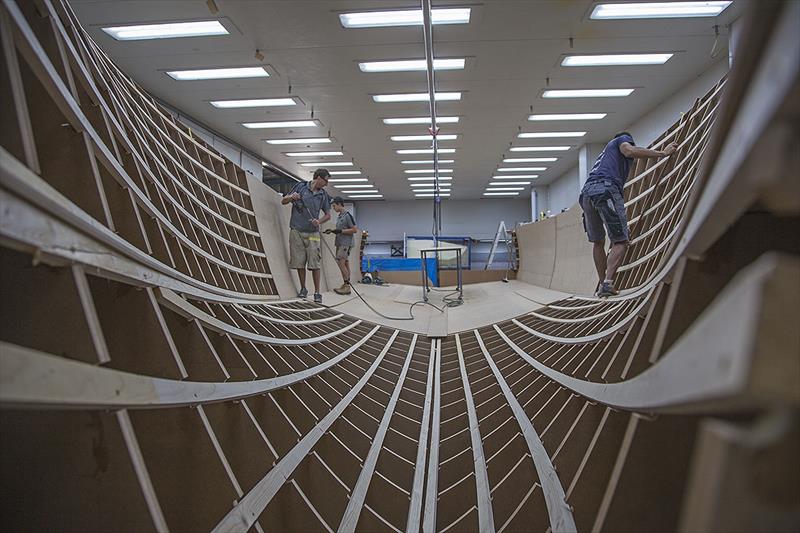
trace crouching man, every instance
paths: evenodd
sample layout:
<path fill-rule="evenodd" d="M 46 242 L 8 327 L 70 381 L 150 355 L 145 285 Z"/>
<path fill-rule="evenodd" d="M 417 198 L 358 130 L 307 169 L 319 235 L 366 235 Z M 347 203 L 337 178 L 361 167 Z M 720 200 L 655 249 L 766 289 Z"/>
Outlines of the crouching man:
<path fill-rule="evenodd" d="M 330 177 L 328 170 L 324 168 L 320 168 L 315 170 L 312 181 L 299 183 L 280 201 L 284 205 L 292 203 L 289 240 L 290 254 L 289 267 L 297 271 L 301 288 L 298 294 L 298 298 L 306 298 L 308 294 L 306 286 L 306 268 L 311 271 L 315 289 L 314 298 L 314 303 L 322 303 L 322 297 L 320 291 L 320 239 L 319 226 L 330 219 L 330 199 L 324 188 L 327 184 Z M 318 219 L 320 211 L 325 214 Z"/>
<path fill-rule="evenodd" d="M 350 212 L 345 209 L 343 197 L 337 197 L 332 202 L 333 208 L 338 214 L 335 229 L 326 231 L 335 234 L 336 259 L 343 278 L 343 286 L 333 289 L 337 294 L 346 295 L 351 293 L 349 257 L 354 239 L 354 235 L 358 230 L 354 218 Z"/>

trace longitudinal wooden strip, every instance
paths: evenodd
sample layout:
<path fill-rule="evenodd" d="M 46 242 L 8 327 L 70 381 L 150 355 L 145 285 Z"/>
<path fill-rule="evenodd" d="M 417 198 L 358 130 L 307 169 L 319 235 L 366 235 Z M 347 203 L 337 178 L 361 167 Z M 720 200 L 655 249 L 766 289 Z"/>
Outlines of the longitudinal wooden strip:
<path fill-rule="evenodd" d="M 477 416 L 471 390 L 468 379 L 459 334 L 455 334 L 455 338 L 461 378 L 464 392 L 468 418 L 475 476 L 476 496 L 478 512 L 478 524 L 481 532 L 494 532 L 495 528 L 491 498 L 490 486 Z"/>
<path fill-rule="evenodd" d="M 435 341 L 432 341 L 430 349 L 426 386 L 426 393 L 423 406 L 423 411 L 416 458 L 406 530 L 407 533 L 419 533 L 423 501 L 423 490 L 425 479 L 425 463 L 427 451 L 431 412 L 433 403 L 435 366 Z"/>
<path fill-rule="evenodd" d="M 324 323 L 336 320 L 345 316 L 341 313 L 317 319 L 297 320 L 282 319 L 269 316 L 252 310 L 244 306 L 235 303 L 235 307 L 245 313 L 263 320 L 274 323 L 289 325 L 306 325 Z"/>
<path fill-rule="evenodd" d="M 356 528 L 364 503 L 369 485 L 372 478 L 388 427 L 394 412 L 395 407 L 403 387 L 417 341 L 418 335 L 414 334 L 406 358 L 393 392 L 387 405 L 379 426 L 374 437 L 369 451 L 356 484 L 352 491 L 348 504 L 338 529 L 339 533 L 353 533 Z"/>
<path fill-rule="evenodd" d="M 339 355 L 319 365 L 294 373 L 261 380 L 237 382 L 197 382 L 172 380 L 139 375 L 87 364 L 82 362 L 51 355 L 10 343 L 0 342 L 0 403 L 8 407 L 51 409 L 138 409 L 175 407 L 234 400 L 264 393 L 288 386 L 311 377 L 341 362 L 373 336 L 380 326 L 375 326 L 370 332 Z"/>
<path fill-rule="evenodd" d="M 427 477 L 423 525 L 423 533 L 434 533 L 436 529 L 436 511 L 438 495 L 439 444 L 441 409 L 441 339 L 434 339 L 432 346 L 435 350 L 436 368 L 434 374 L 434 389 L 430 443 L 429 448 Z"/>
<path fill-rule="evenodd" d="M 245 532 L 250 528 L 293 472 L 311 450 L 317 442 L 328 430 L 367 383 L 381 363 L 399 333 L 395 330 L 386 345 L 366 372 L 339 403 L 286 454 L 242 499 L 217 525 L 213 530 L 216 533 L 226 533 Z"/>
<path fill-rule="evenodd" d="M 166 533 L 168 529 L 161 507 L 156 494 L 131 422 L 128 413 L 123 409 L 116 412 L 116 417 L 137 477 L 147 506 L 151 516 L 155 530 L 161 533 Z"/>
<path fill-rule="evenodd" d="M 350 330 L 362 322 L 358 320 L 338 330 L 319 336 L 301 339 L 290 339 L 271 337 L 252 333 L 224 322 L 192 305 L 170 289 L 157 289 L 159 299 L 172 309 L 185 316 L 199 320 L 211 328 L 244 340 L 277 345 L 309 345 L 324 341 Z"/>
<path fill-rule="evenodd" d="M 474 334 L 481 350 L 505 397 L 508 404 L 515 416 L 528 446 L 542 488 L 550 522 L 550 529 L 554 532 L 573 532 L 577 531 L 572 512 L 570 507 L 566 502 L 566 498 L 562 483 L 540 438 L 527 415 L 511 390 L 496 364 L 486 348 L 478 330 L 474 330 Z"/>
<path fill-rule="evenodd" d="M 93 344 L 100 364 L 108 363 L 111 360 L 103 333 L 85 273 L 83 269 L 80 265 L 72 264 L 71 270 L 86 321 L 88 325 Z"/>

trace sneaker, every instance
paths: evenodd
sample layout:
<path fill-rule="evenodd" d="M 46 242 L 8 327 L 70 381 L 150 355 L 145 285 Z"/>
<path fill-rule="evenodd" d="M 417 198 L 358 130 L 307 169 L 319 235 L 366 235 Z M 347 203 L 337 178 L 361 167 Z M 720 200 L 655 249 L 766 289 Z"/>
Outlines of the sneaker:
<path fill-rule="evenodd" d="M 300 298 L 304 299 L 307 297 L 308 293 L 307 289 L 304 286 L 298 293 L 298 298 Z"/>
<path fill-rule="evenodd" d="M 351 294 L 351 289 L 349 283 L 345 282 L 341 287 L 335 288 L 332 290 L 336 293 L 342 295 L 347 295 Z"/>
<path fill-rule="evenodd" d="M 611 296 L 618 295 L 619 291 L 616 290 L 612 282 L 605 281 L 601 283 L 599 288 L 597 292 L 597 297 L 605 298 Z"/>
<path fill-rule="evenodd" d="M 322 296 L 320 293 L 316 293 L 313 295 L 313 299 L 315 303 L 320 304 L 322 303 Z"/>

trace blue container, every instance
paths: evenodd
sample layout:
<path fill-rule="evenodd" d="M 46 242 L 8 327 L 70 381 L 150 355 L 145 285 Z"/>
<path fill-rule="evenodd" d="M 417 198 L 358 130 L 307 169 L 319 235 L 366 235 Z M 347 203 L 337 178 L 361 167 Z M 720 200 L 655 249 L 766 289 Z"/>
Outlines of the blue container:
<path fill-rule="evenodd" d="M 422 260 L 419 258 L 377 258 L 363 257 L 362 262 L 361 269 L 364 273 L 377 271 L 414 271 L 421 272 L 422 268 Z M 439 286 L 438 277 L 438 269 L 437 260 L 432 257 L 426 259 L 428 276 L 433 286 Z"/>

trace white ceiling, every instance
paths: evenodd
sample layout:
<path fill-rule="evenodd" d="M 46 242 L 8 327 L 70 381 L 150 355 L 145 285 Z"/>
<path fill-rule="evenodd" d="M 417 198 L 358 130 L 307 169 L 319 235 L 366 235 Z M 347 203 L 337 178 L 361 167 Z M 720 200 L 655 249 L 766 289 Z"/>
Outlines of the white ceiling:
<path fill-rule="evenodd" d="M 380 118 L 427 115 L 428 103 L 380 104 L 372 101 L 371 94 L 427 91 L 425 72 L 362 73 L 357 61 L 424 58 L 422 27 L 344 29 L 337 13 L 381 8 L 419 8 L 420 1 L 407 0 L 215 0 L 220 12 L 213 16 L 204 0 L 72 0 L 73 7 L 87 30 L 118 64 L 149 92 L 293 174 L 307 179 L 313 168 L 299 166 L 299 160 L 282 155 L 287 151 L 343 149 L 346 156 L 319 160 L 352 160 L 388 200 L 413 199 L 403 170 L 420 166 L 400 165 L 401 159 L 427 159 L 431 156 L 399 156 L 396 148 L 426 148 L 426 142 L 392 142 L 389 135 L 426 134 L 425 125 L 386 126 Z M 534 165 L 549 167 L 534 184 L 544 186 L 577 163 L 577 147 L 584 142 L 604 142 L 616 131 L 623 129 L 713 64 L 714 25 L 719 24 L 721 56 L 726 57 L 727 33 L 725 25 L 741 15 L 743 0 L 738 0 L 715 18 L 606 21 L 588 19 L 596 0 L 487 0 L 483 2 L 434 2 L 434 6 L 472 6 L 471 22 L 466 25 L 436 25 L 433 30 L 435 57 L 468 57 L 465 70 L 436 72 L 437 91 L 463 91 L 462 101 L 437 103 L 437 115 L 460 115 L 460 123 L 442 125 L 441 133 L 459 133 L 457 141 L 441 141 L 440 147 L 457 147 L 453 166 L 453 199 L 479 198 L 495 169 L 500 165 L 509 145 L 573 145 L 569 152 L 546 153 L 516 152 L 513 157 L 558 156 L 558 162 Z M 234 32 L 220 36 L 119 42 L 100 31 L 100 27 L 116 24 L 215 19 L 220 18 Z M 560 67 L 561 56 L 570 53 L 621 53 L 625 52 L 677 52 L 665 65 L 614 67 Z M 170 69 L 260 65 L 254 50 L 261 50 L 272 74 L 270 78 L 177 82 L 164 73 Z M 298 96 L 305 105 L 291 108 L 215 109 L 208 100 L 289 96 Z M 597 88 L 636 87 L 635 93 L 625 98 L 543 99 L 541 93 L 548 88 Z M 244 128 L 240 122 L 310 118 L 312 109 L 323 127 L 289 130 Z M 609 115 L 601 121 L 528 122 L 531 109 L 536 113 L 605 112 Z M 326 136 L 329 130 L 335 143 L 309 146 L 272 146 L 262 142 L 264 138 Z M 583 139 L 515 139 L 518 131 L 553 131 L 588 131 Z"/>

